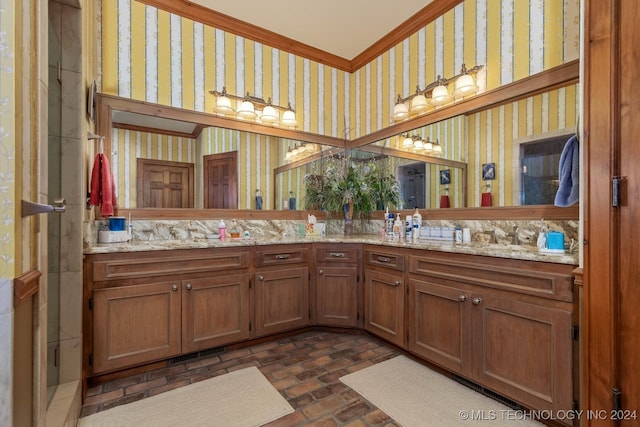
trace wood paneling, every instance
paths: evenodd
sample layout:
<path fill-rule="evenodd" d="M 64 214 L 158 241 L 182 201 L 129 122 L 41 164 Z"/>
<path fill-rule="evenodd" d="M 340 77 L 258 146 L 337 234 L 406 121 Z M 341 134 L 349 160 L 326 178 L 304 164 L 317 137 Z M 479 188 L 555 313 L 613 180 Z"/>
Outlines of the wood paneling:
<path fill-rule="evenodd" d="M 39 291 L 39 279 L 43 273 L 37 270 L 30 270 L 14 279 L 14 308 L 20 305 L 24 301 Z"/>
<path fill-rule="evenodd" d="M 617 286 L 617 216 L 611 205 L 611 177 L 616 173 L 614 147 L 618 138 L 618 120 L 616 110 L 619 106 L 618 92 L 619 76 L 616 71 L 620 64 L 618 53 L 619 0 L 585 0 L 584 72 L 582 79 L 584 98 L 584 163 L 589 166 L 583 171 L 583 181 L 586 185 L 582 202 L 584 206 L 584 302 L 583 339 L 585 351 L 581 409 L 603 410 L 610 415 L 612 407 L 612 389 L 619 385 L 618 370 L 616 357 L 617 347 L 617 301 L 619 297 Z M 583 422 L 591 426 L 611 426 L 611 420 L 588 419 Z M 637 68 L 638 61 L 631 60 L 631 65 Z"/>
<path fill-rule="evenodd" d="M 316 323 L 323 325 L 347 327 L 354 327 L 358 325 L 357 311 L 358 285 L 357 275 L 358 271 L 357 266 L 344 266 L 326 265 L 318 267 L 316 278 Z"/>

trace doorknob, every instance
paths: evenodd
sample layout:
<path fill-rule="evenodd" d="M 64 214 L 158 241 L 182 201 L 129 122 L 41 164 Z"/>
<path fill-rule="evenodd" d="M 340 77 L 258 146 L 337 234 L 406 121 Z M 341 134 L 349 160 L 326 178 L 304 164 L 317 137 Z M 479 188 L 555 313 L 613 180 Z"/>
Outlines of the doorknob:
<path fill-rule="evenodd" d="M 65 212 L 66 202 L 64 198 L 55 199 L 53 205 L 40 204 L 22 200 L 22 217 L 25 217 L 39 214 L 41 213 L 58 212 L 60 213 Z"/>

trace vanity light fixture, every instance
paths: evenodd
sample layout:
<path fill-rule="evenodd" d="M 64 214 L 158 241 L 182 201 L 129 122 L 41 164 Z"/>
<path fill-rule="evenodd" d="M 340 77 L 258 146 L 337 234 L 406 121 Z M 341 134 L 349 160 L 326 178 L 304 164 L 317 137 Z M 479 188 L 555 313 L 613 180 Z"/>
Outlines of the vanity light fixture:
<path fill-rule="evenodd" d="M 465 64 L 462 64 L 461 75 L 456 79 L 454 87 L 454 95 L 458 97 L 462 97 L 474 94 L 478 92 L 479 88 L 475 83 L 473 78 L 468 72 L 466 68 Z"/>
<path fill-rule="evenodd" d="M 402 120 L 409 117 L 409 112 L 408 108 L 406 104 L 402 99 L 400 95 L 398 95 L 396 104 L 394 105 L 392 118 L 396 121 Z"/>
<path fill-rule="evenodd" d="M 467 70 L 465 63 L 462 65 L 460 73 L 450 78 L 444 78 L 438 74 L 437 80 L 422 89 L 417 85 L 416 92 L 404 98 L 399 93 L 396 99 L 393 110 L 392 117 L 393 121 L 399 121 L 404 120 L 413 115 L 424 114 L 435 107 L 440 107 L 449 103 L 456 99 L 460 99 L 478 93 L 479 89 L 474 77 L 484 66 L 479 64 Z M 453 94 L 449 93 L 448 84 L 453 83 L 454 89 Z"/>
<path fill-rule="evenodd" d="M 304 142 L 300 143 L 295 143 L 292 148 L 290 145 L 285 154 L 285 161 L 290 162 L 297 161 L 305 158 L 313 154 L 317 151 L 317 145 L 312 143 L 307 143 Z"/>
<path fill-rule="evenodd" d="M 244 120 L 254 120 L 257 122 L 276 126 L 281 125 L 292 128 L 297 126 L 296 114 L 290 103 L 285 107 L 273 104 L 270 97 L 266 102 L 264 99 L 253 96 L 248 92 L 242 97 L 228 93 L 225 86 L 222 91 L 212 90 L 208 92 L 216 97 L 216 103 L 214 108 L 214 112 L 221 115 L 228 116 L 234 115 L 238 118 Z M 233 110 L 232 99 L 239 103 L 237 110 Z M 281 120 L 280 115 L 279 111 L 283 111 Z"/>
<path fill-rule="evenodd" d="M 449 102 L 452 98 L 448 91 L 447 85 L 447 81 L 443 79 L 438 74 L 438 78 L 436 82 L 437 86 L 433 88 L 430 101 L 429 101 L 431 105 L 437 106 L 441 106 Z"/>

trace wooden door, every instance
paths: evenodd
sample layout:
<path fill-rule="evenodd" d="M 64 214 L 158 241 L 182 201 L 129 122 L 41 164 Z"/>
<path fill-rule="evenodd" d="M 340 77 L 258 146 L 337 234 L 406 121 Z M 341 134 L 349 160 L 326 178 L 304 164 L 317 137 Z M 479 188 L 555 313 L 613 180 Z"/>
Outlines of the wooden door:
<path fill-rule="evenodd" d="M 237 152 L 226 153 L 204 156 L 203 160 L 204 168 L 204 208 L 233 209 L 237 209 L 238 205 L 237 162 Z"/>
<path fill-rule="evenodd" d="M 364 302 L 364 324 L 366 330 L 387 340 L 399 346 L 404 346 L 404 296 L 405 292 L 403 276 L 402 272 L 391 274 L 372 270 L 367 272 L 365 276 Z"/>
<path fill-rule="evenodd" d="M 183 281 L 182 312 L 182 353 L 188 353 L 219 346 L 248 339 L 250 318 L 249 303 L 249 273 L 232 275 L 214 276 L 210 278 Z"/>
<path fill-rule="evenodd" d="M 471 373 L 471 309 L 470 292 L 459 288 L 437 285 L 425 278 L 420 280 L 411 278 L 408 283 L 409 290 L 408 297 L 408 341 L 407 345 L 410 350 L 429 360 L 454 372 L 469 377 Z"/>
<path fill-rule="evenodd" d="M 514 299 L 512 294 L 505 293 L 504 298 L 488 295 L 480 292 L 470 295 L 472 307 L 473 378 L 488 388 L 505 395 L 529 407 L 541 410 L 550 410 L 554 412 L 571 410 L 573 401 L 572 362 L 571 312 L 547 306 L 545 299 L 538 305 L 521 302 Z"/>
<path fill-rule="evenodd" d="M 582 420 L 584 426 L 608 426 L 618 422 L 611 418 L 620 415 L 621 426 L 636 426 L 640 417 L 640 384 L 637 373 L 640 362 L 640 312 L 637 307 L 640 294 L 638 283 L 640 251 L 640 178 L 638 168 L 640 161 L 640 148 L 637 140 L 640 124 L 637 118 L 640 113 L 638 73 L 640 34 L 637 29 L 637 17 L 640 12 L 640 4 L 635 0 L 585 0 L 584 73 L 582 77 L 584 106 L 583 170 L 584 196 L 584 248 L 583 252 L 584 282 L 583 348 L 582 409 L 603 410 L 607 419 Z M 613 202 L 613 177 L 622 177 L 621 196 L 617 207 Z"/>
<path fill-rule="evenodd" d="M 292 267 L 286 269 L 262 271 L 257 271 L 255 277 L 255 298 L 256 336 L 262 336 L 306 326 L 310 323 L 309 286 L 309 267 Z"/>
<path fill-rule="evenodd" d="M 95 374 L 168 358 L 181 353 L 180 330 L 181 295 L 179 282 L 162 282 L 157 283 L 100 289 L 93 290 L 93 317 L 93 373 Z"/>
<path fill-rule="evenodd" d="M 138 208 L 194 208 L 194 164 L 187 163 L 147 159 L 137 158 L 137 188 L 136 203 Z"/>
<path fill-rule="evenodd" d="M 323 325 L 354 327 L 358 325 L 357 306 L 358 286 L 357 267 L 327 266 L 320 266 L 317 271 L 316 280 L 317 291 L 316 294 L 316 315 L 317 323 Z"/>

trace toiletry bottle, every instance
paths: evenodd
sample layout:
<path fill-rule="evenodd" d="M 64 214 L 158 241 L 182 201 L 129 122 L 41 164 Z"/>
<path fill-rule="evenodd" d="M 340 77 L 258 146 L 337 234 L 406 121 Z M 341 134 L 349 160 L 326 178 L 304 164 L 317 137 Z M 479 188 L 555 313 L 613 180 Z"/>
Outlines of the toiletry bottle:
<path fill-rule="evenodd" d="M 239 238 L 240 236 L 240 230 L 235 219 L 233 219 L 232 222 L 232 226 L 230 230 L 230 237 L 233 238 Z"/>
<path fill-rule="evenodd" d="M 454 235 L 455 239 L 455 243 L 459 244 L 463 243 L 463 237 L 462 228 L 459 226 L 457 226 L 455 230 L 455 234 Z"/>
<path fill-rule="evenodd" d="M 388 231 L 389 229 L 388 223 L 389 221 L 389 209 L 387 205 L 384 216 L 384 223 L 383 227 L 382 236 L 383 240 L 389 237 Z"/>
<path fill-rule="evenodd" d="M 413 227 L 412 222 L 412 215 L 406 215 L 405 222 L 405 241 L 407 242 L 411 242 L 412 240 L 412 231 Z"/>
<path fill-rule="evenodd" d="M 404 237 L 404 227 L 401 219 L 400 218 L 400 214 L 399 212 L 395 218 L 395 221 L 393 227 L 393 241 L 396 242 L 400 242 L 402 238 L 403 235 Z"/>
<path fill-rule="evenodd" d="M 224 240 L 226 237 L 226 223 L 225 225 L 224 220 L 221 219 L 219 225 L 218 230 L 220 237 L 221 240 Z"/>
<path fill-rule="evenodd" d="M 394 237 L 393 232 L 394 224 L 395 220 L 394 219 L 394 215 L 390 213 L 386 221 L 386 238 L 388 241 L 392 241 Z"/>
<path fill-rule="evenodd" d="M 418 242 L 420 236 L 420 232 L 422 224 L 422 217 L 420 213 L 419 212 L 418 208 L 416 208 L 412 219 L 413 226 L 412 233 L 413 242 Z"/>

